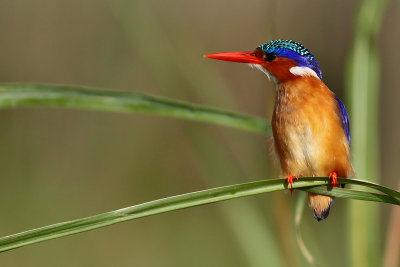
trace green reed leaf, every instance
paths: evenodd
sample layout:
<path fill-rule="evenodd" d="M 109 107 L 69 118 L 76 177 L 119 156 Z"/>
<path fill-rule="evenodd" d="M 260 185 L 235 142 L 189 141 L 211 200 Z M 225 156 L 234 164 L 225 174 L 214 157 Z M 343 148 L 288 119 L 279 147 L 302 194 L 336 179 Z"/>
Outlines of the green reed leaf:
<path fill-rule="evenodd" d="M 241 184 L 232 185 L 194 192 L 170 197 L 152 201 L 93 216 L 60 223 L 55 224 L 0 238 L 0 252 L 1 252 L 39 242 L 79 233 L 117 223 L 162 213 L 186 208 L 208 204 L 241 197 L 288 189 L 288 185 L 285 179 L 275 179 L 273 180 L 265 180 Z M 355 184 L 376 189 L 383 192 L 387 192 L 389 194 L 379 194 L 366 191 L 357 191 L 348 189 L 332 188 L 327 186 L 317 187 L 315 186 L 326 185 L 332 182 L 326 177 L 315 178 L 311 177 L 309 178 L 301 178 L 294 183 L 293 187 L 303 189 L 307 191 L 321 193 L 340 198 L 347 198 L 387 203 L 400 205 L 400 192 L 375 184 L 359 180 L 338 178 L 338 183 Z"/>

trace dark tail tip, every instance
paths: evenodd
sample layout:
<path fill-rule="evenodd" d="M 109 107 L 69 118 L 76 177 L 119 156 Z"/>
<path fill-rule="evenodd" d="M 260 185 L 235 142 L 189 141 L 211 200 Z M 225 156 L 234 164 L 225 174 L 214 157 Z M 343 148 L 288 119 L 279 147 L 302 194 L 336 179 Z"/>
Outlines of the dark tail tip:
<path fill-rule="evenodd" d="M 320 213 L 317 213 L 316 210 L 313 209 L 312 212 L 313 210 L 313 215 L 314 217 L 318 222 L 325 219 L 329 216 L 330 209 L 330 205 L 328 208 Z"/>

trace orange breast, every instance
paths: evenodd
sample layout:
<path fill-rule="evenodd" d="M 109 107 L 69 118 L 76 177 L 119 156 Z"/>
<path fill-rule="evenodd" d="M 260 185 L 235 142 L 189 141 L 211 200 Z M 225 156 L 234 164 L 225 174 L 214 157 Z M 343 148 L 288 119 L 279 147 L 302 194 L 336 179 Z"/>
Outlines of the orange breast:
<path fill-rule="evenodd" d="M 276 97 L 274 111 L 272 121 L 275 149 L 280 161 L 283 173 L 286 177 L 288 174 L 299 176 L 328 176 L 330 172 L 336 171 L 339 177 L 346 177 L 354 175 L 353 169 L 350 162 L 350 156 L 349 145 L 340 120 L 338 106 L 334 95 L 323 82 L 316 78 L 312 77 L 300 77 L 279 84 Z"/>

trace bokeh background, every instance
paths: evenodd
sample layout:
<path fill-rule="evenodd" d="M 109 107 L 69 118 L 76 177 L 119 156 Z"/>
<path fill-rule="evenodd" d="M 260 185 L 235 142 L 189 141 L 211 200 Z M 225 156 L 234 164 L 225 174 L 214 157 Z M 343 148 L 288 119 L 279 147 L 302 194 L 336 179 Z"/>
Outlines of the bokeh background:
<path fill-rule="evenodd" d="M 202 59 L 204 53 L 249 50 L 272 39 L 291 39 L 301 42 L 314 53 L 320 63 L 326 84 L 341 98 L 345 97 L 345 67 L 354 36 L 353 27 L 359 1 L 301 1 L 293 0 L 205 1 L 116 0 L 54 1 L 2 0 L 0 4 L 0 82 L 29 82 L 74 84 L 148 93 L 269 118 L 273 110 L 274 86 L 261 72 L 257 72 L 244 65 Z M 152 116 L 51 108 L 21 108 L 0 111 L 0 212 L 0 237 L 50 224 L 100 213 L 168 196 L 224 185 L 280 177 L 271 149 L 272 139 L 264 136 L 209 124 Z M 296 244 L 293 215 L 296 194 L 278 192 L 240 199 L 153 216 L 13 250 L 0 255 L 0 265 L 5 266 L 308 266 Z M 400 67 L 400 1 L 389 1 L 377 43 L 380 55 L 379 124 L 379 146 L 380 184 L 394 188 L 398 187 L 400 148 L 400 92 L 398 82 Z M 334 206 L 328 220 L 318 223 L 312 218 L 311 210 L 306 209 L 302 229 L 304 240 L 314 257 L 325 266 L 344 266 L 349 263 L 350 254 L 347 223 L 349 200 L 338 200 Z M 390 205 L 367 203 L 379 209 L 379 241 L 376 245 L 377 250 L 384 251 L 390 211 Z"/>

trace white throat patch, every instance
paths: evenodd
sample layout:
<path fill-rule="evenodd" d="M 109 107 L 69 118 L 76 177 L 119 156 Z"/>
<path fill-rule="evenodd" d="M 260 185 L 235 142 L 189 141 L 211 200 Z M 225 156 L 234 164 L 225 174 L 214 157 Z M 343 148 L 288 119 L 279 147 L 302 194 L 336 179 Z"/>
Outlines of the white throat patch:
<path fill-rule="evenodd" d="M 300 76 L 311 76 L 315 77 L 319 79 L 319 78 L 315 71 L 308 67 L 301 67 L 297 66 L 289 69 L 289 70 L 293 75 Z"/>
<path fill-rule="evenodd" d="M 272 75 L 264 68 L 259 64 L 247 64 L 252 68 L 254 68 L 259 70 L 263 72 L 268 78 L 270 80 L 274 81 L 275 83 L 277 82 L 275 77 Z"/>

